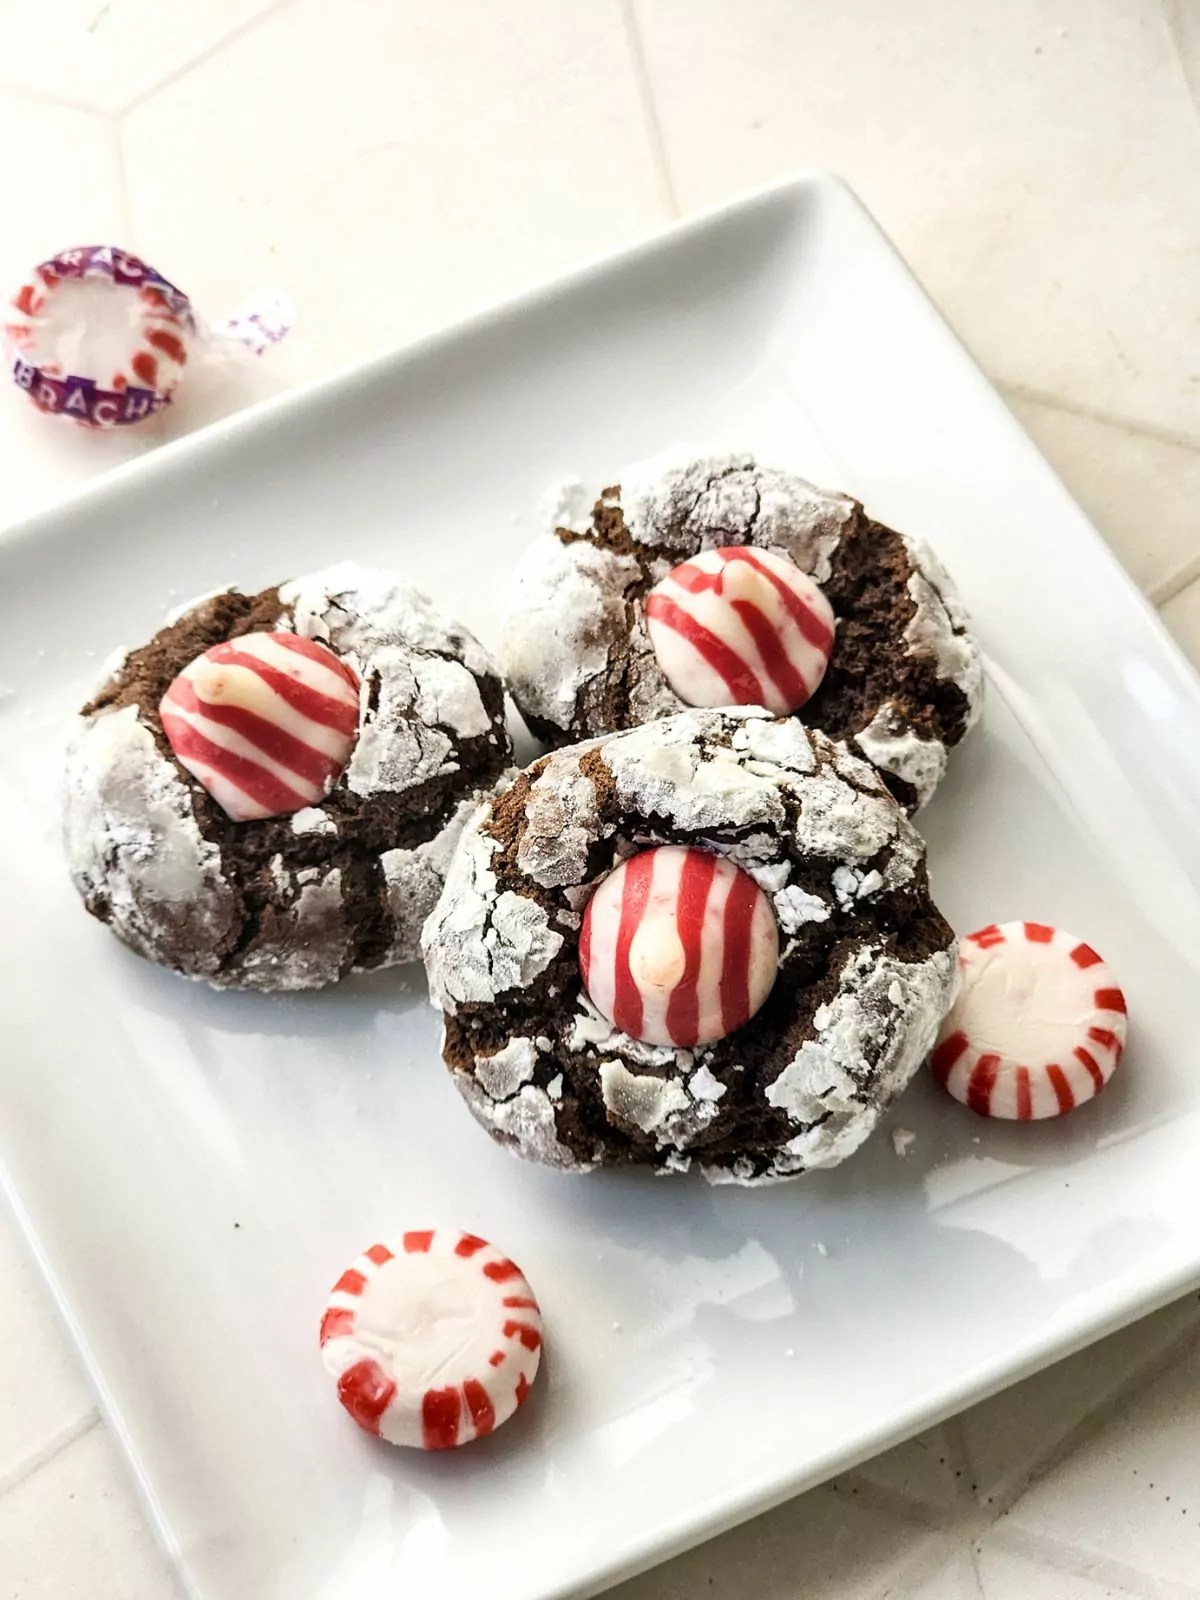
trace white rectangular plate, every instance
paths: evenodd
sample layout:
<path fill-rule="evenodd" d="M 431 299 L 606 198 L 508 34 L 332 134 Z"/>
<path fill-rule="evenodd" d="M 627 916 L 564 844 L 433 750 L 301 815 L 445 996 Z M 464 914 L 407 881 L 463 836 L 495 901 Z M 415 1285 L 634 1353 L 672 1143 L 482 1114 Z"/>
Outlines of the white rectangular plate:
<path fill-rule="evenodd" d="M 0 848 L 3 852 L 3 1159 L 9 1190 L 58 1294 L 163 1537 L 202 1600 L 365 1600 L 402 1595 L 532 1600 L 591 1592 L 803 1488 L 1146 1311 L 1200 1280 L 1200 694 L 1194 674 L 857 203 L 836 181 L 812 177 L 746 200 L 455 331 L 165 449 L 26 527 L 1 546 Z M 600 486 L 626 462 L 678 440 L 741 446 L 857 494 L 879 519 L 929 537 L 959 580 L 988 654 L 986 715 L 924 819 L 939 902 L 960 930 L 1015 916 L 1060 923 L 1100 947 L 1125 985 L 1133 1021 L 1125 1065 L 1099 1102 L 1050 1126 L 980 1122 L 921 1079 L 894 1118 L 919 1135 L 903 1161 L 884 1132 L 842 1169 L 762 1193 L 631 1174 L 569 1178 L 520 1164 L 476 1128 L 438 1062 L 438 1025 L 415 968 L 291 1000 L 209 992 L 138 961 L 82 912 L 66 879 L 56 833 L 60 730 L 112 646 L 145 639 L 179 598 L 233 582 L 249 590 L 345 556 L 404 569 L 491 642 L 506 581 L 545 487 L 570 472 Z M 329 1284 L 377 1236 L 433 1222 L 482 1231 L 519 1259 L 543 1299 L 550 1357 L 529 1406 L 495 1438 L 447 1458 L 390 1451 L 356 1431 L 339 1410 L 316 1355 L 316 1328 Z"/>

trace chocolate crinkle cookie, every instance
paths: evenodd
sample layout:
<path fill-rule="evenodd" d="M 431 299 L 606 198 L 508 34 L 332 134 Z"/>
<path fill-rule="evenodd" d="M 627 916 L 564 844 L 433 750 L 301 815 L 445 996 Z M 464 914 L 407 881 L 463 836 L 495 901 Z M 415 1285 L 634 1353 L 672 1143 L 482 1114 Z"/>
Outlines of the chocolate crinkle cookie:
<path fill-rule="evenodd" d="M 736 709 L 694 710 L 543 757 L 467 823 L 422 942 L 432 997 L 445 1015 L 444 1059 L 471 1111 L 495 1138 L 527 1158 L 572 1171 L 634 1162 L 677 1173 L 695 1162 L 713 1182 L 761 1183 L 835 1165 L 861 1144 L 925 1058 L 954 995 L 955 937 L 929 897 L 923 841 L 870 765 L 795 719 Z"/>
<path fill-rule="evenodd" d="M 189 977 L 218 985 L 263 990 L 303 990 L 417 956 L 420 926 L 436 901 L 454 845 L 468 815 L 509 766 L 511 755 L 498 668 L 474 638 L 402 578 L 347 563 L 250 596 L 231 590 L 202 599 L 174 617 L 147 645 L 123 656 L 78 719 L 70 739 L 65 786 L 65 840 L 73 879 L 88 908 L 136 952 Z"/>
<path fill-rule="evenodd" d="M 983 688 L 979 651 L 951 582 L 927 545 L 873 521 L 858 502 L 738 453 L 699 459 L 676 454 L 632 468 L 597 500 L 589 517 L 578 486 L 567 485 L 552 515 L 552 530 L 532 543 L 518 566 L 515 599 L 500 652 L 508 688 L 534 734 L 554 747 L 644 723 L 691 706 L 761 703 L 776 712 L 791 711 L 832 738 L 849 741 L 883 773 L 890 788 L 910 810 L 928 800 L 945 771 L 948 749 L 959 742 L 978 716 Z"/>

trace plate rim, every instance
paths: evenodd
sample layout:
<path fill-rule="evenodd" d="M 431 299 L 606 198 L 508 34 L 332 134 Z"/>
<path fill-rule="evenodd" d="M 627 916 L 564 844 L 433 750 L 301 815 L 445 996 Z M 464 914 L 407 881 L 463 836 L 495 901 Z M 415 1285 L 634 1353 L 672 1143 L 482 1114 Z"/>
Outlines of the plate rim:
<path fill-rule="evenodd" d="M 621 271 L 658 251 L 758 210 L 792 203 L 798 215 L 807 200 L 825 193 L 841 193 L 869 225 L 892 263 L 916 289 L 930 314 L 974 372 L 995 405 L 1056 482 L 1091 534 L 1092 544 L 1140 607 L 1200 706 L 1200 679 L 1161 618 L 1058 476 L 864 202 L 844 179 L 821 168 L 806 168 L 664 224 L 588 258 L 567 272 L 554 274 L 411 338 L 214 420 L 131 461 L 115 464 L 0 530 L 0 569 L 9 551 L 54 539 L 72 514 L 103 501 L 252 438 L 258 430 L 319 413 L 363 381 L 407 365 Z M 886 1424 L 791 1470 L 766 1469 L 732 1495 L 725 1490 L 630 1540 L 610 1561 L 542 1592 L 543 1600 L 584 1600 L 728 1531 L 1089 1346 L 1200 1287 L 1200 1241 L 1191 1260 L 1133 1285 L 1120 1301 L 1074 1317 L 1069 1325 L 1040 1330 L 1006 1353 L 969 1372 L 940 1394 L 934 1406 L 921 1398 L 890 1414 Z M 178 1542 L 54 1267 L 4 1161 L 0 1160 L 0 1191 L 75 1349 L 155 1535 L 185 1593 L 201 1600 Z"/>

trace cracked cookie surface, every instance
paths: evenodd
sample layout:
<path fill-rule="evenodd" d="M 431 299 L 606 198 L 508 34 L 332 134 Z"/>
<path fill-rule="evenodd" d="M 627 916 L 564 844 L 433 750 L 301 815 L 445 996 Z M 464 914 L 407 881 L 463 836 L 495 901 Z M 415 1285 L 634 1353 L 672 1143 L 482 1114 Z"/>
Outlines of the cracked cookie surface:
<path fill-rule="evenodd" d="M 445 1060 L 471 1111 L 493 1135 L 521 1155 L 568 1171 L 641 1162 L 668 1173 L 696 1163 L 713 1182 L 759 1183 L 838 1163 L 864 1140 L 929 1051 L 954 990 L 956 940 L 929 896 L 923 842 L 871 766 L 800 722 L 751 710 L 690 711 L 541 758 L 467 824 L 422 941 L 432 997 L 445 1013 Z M 780 960 L 774 988 L 757 1016 L 730 1036 L 692 1050 L 637 1042 L 601 1017 L 582 990 L 577 943 L 582 914 L 594 889 L 620 861 L 646 846 L 665 843 L 710 849 L 744 868 L 770 898 L 780 930 Z"/>
<path fill-rule="evenodd" d="M 791 473 L 761 465 L 746 453 L 702 458 L 660 459 L 629 470 L 620 485 L 605 489 L 588 515 L 580 490 L 561 499 L 549 531 L 530 546 L 517 569 L 514 603 L 499 653 L 511 694 L 534 734 L 553 747 L 637 725 L 684 709 L 655 659 L 642 612 L 647 593 L 675 566 L 705 549 L 749 543 L 789 557 L 822 588 L 836 616 L 835 645 L 822 683 L 797 715 L 832 738 L 849 740 L 882 771 L 893 792 L 910 810 L 929 799 L 945 771 L 947 750 L 961 739 L 978 716 L 983 690 L 979 651 L 950 579 L 927 546 L 877 523 L 849 496 L 821 490 Z"/>
<path fill-rule="evenodd" d="M 350 973 L 415 958 L 421 924 L 436 900 L 455 841 L 481 796 L 490 791 L 511 760 L 499 671 L 467 630 L 442 616 L 421 592 L 396 576 L 347 563 L 252 596 L 230 590 L 199 600 L 114 668 L 72 728 L 66 768 L 64 831 L 72 877 L 88 908 L 134 950 L 185 975 L 219 985 L 283 991 L 319 987 Z M 287 630 L 326 644 L 358 673 L 362 683 L 358 730 L 349 763 L 320 804 L 268 819 L 234 822 L 176 760 L 162 729 L 158 702 L 178 672 L 209 647 L 249 632 Z"/>

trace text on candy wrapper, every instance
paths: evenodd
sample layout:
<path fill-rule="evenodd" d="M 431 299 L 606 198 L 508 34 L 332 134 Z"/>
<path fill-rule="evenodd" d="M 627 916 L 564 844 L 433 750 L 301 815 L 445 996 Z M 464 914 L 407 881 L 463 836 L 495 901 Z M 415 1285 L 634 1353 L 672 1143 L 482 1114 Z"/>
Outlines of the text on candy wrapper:
<path fill-rule="evenodd" d="M 93 380 L 74 376 L 59 379 L 48 376 L 39 368 L 17 359 L 12 374 L 17 386 L 27 391 L 39 409 L 50 414 L 63 414 L 99 427 L 121 426 L 137 422 L 168 404 L 170 400 L 150 389 L 131 387 L 119 392 L 98 387 Z"/>

